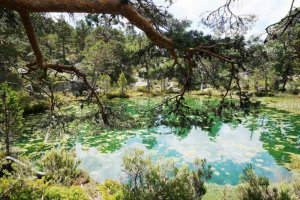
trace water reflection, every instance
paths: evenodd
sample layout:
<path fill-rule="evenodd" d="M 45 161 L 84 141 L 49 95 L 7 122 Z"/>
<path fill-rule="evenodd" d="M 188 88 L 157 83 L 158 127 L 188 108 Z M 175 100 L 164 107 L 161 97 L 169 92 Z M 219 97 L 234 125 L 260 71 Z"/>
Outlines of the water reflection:
<path fill-rule="evenodd" d="M 77 154 L 82 161 L 81 168 L 88 171 L 92 177 L 99 181 L 103 181 L 108 178 L 120 179 L 121 171 L 122 156 L 127 149 L 133 147 L 142 149 L 154 159 L 165 158 L 172 158 L 179 164 L 191 164 L 196 157 L 201 158 L 206 158 L 208 162 L 212 165 L 215 172 L 211 182 L 222 184 L 229 184 L 236 185 L 239 181 L 239 177 L 244 167 L 249 163 L 253 164 L 258 174 L 264 175 L 268 176 L 271 180 L 276 181 L 280 180 L 284 177 L 287 178 L 290 174 L 288 170 L 277 164 L 273 157 L 264 149 L 264 144 L 260 139 L 259 131 L 254 134 L 247 128 L 242 125 L 233 128 L 227 124 L 223 124 L 218 133 L 219 136 L 212 140 L 208 133 L 198 128 L 193 128 L 187 136 L 183 138 L 172 134 L 164 134 L 170 132 L 167 127 L 159 127 L 156 131 L 157 134 L 150 134 L 150 141 L 149 138 L 149 132 L 142 131 L 134 137 L 128 139 L 120 149 L 116 151 L 108 153 L 101 153 L 95 147 L 87 150 L 79 143 L 75 146 Z"/>
<path fill-rule="evenodd" d="M 66 126 L 71 134 L 63 135 L 63 139 L 53 134 L 52 139 L 46 142 L 43 128 L 37 126 L 43 116 L 32 116 L 25 121 L 24 136 L 18 139 L 15 146 L 19 147 L 19 151 L 32 158 L 39 158 L 44 151 L 59 146 L 66 146 L 71 149 L 75 148 L 79 158 L 82 160 L 81 167 L 89 172 L 92 178 L 102 181 L 107 178 L 120 179 L 122 156 L 128 148 L 137 147 L 143 149 L 155 159 L 162 157 L 175 159 L 178 164 L 190 164 L 196 157 L 206 158 L 216 171 L 211 181 L 220 184 L 237 184 L 242 170 L 248 163 L 252 163 L 257 173 L 268 177 L 274 181 L 289 177 L 290 173 L 282 166 L 290 161 L 290 154 L 300 154 L 300 116 L 270 108 L 264 108 L 252 111 L 248 116 L 230 110 L 226 121 L 209 114 L 204 122 L 210 123 L 200 123 L 201 127 L 189 126 L 178 128 L 171 128 L 162 125 L 146 129 L 109 130 L 100 128 L 95 124 L 85 121 L 78 121 L 70 122 Z M 144 105 L 147 109 L 156 104 L 145 99 L 140 100 L 125 100 L 121 102 L 129 113 L 137 118 L 143 118 L 138 109 L 142 109 Z M 188 99 L 189 103 L 195 107 L 201 108 L 205 105 L 201 99 Z M 77 112 L 80 108 L 69 106 L 70 112 Z M 92 110 L 85 108 L 84 112 L 79 112 L 79 116 Z M 191 116 L 192 120 L 198 116 Z"/>

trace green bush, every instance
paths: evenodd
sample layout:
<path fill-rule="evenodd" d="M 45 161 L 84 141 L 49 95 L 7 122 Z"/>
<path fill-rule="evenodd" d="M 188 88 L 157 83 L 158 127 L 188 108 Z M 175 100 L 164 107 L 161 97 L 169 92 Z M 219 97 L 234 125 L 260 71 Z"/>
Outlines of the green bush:
<path fill-rule="evenodd" d="M 263 176 L 257 176 L 251 165 L 250 165 L 243 170 L 243 174 L 241 177 L 242 184 L 238 186 L 238 191 L 239 199 L 244 200 L 288 200 L 292 199 L 290 196 L 288 187 L 280 190 L 276 187 L 271 187 L 268 178 L 267 178 Z"/>
<path fill-rule="evenodd" d="M 48 185 L 44 184 L 44 180 L 42 180 L 28 181 L 28 177 L 30 177 L 33 175 L 31 173 L 26 167 L 15 164 L 8 165 L 12 168 L 4 170 L 3 165 L 6 165 L 10 163 L 10 161 L 5 161 L 0 164 L 1 173 L 0 180 L 0 199 L 19 200 L 37 199 L 41 199 L 41 198 L 43 194 L 43 189 Z"/>
<path fill-rule="evenodd" d="M 38 100 L 33 97 L 29 96 L 28 93 L 22 92 L 20 93 L 19 93 L 21 105 L 24 111 L 23 114 L 24 115 L 34 114 L 41 113 L 45 112 L 45 111 L 50 109 L 50 102 L 47 100 Z"/>
<path fill-rule="evenodd" d="M 35 114 L 42 113 L 46 111 L 47 110 L 49 110 L 50 106 L 48 101 L 41 100 L 39 101 L 33 101 L 29 104 L 24 107 L 24 115 Z"/>
<path fill-rule="evenodd" d="M 124 199 L 123 192 L 124 189 L 122 184 L 116 181 L 108 179 L 104 183 L 99 186 L 99 191 L 100 189 L 101 196 L 103 200 L 119 200 Z"/>
<path fill-rule="evenodd" d="M 73 153 L 65 152 L 67 151 L 60 149 L 62 150 L 59 150 L 55 149 L 47 152 L 46 153 L 42 160 L 42 164 L 44 171 L 46 174 L 46 180 L 49 181 L 67 186 L 73 185 L 76 184 L 80 184 L 88 181 L 88 176 L 82 171 L 77 168 L 80 163 L 80 162 L 75 160 L 75 156 Z"/>
<path fill-rule="evenodd" d="M 206 192 L 204 181 L 210 179 L 212 172 L 210 168 L 206 166 L 206 160 L 197 160 L 194 166 L 196 170 L 189 170 L 188 166 L 176 167 L 174 162 L 169 160 L 168 162 L 162 162 L 158 164 L 153 163 L 149 157 L 144 156 L 143 151 L 134 149 L 128 152 L 123 159 L 123 170 L 126 176 L 125 180 L 127 180 L 124 185 L 124 199 L 129 200 L 142 200 L 147 199 L 151 200 L 162 199 L 173 199 L 190 200 L 201 199 Z"/>
<path fill-rule="evenodd" d="M 85 193 L 83 189 L 78 186 L 65 187 L 59 186 L 54 186 L 50 187 L 45 190 L 44 199 L 47 200 L 89 200 L 88 196 Z"/>
<path fill-rule="evenodd" d="M 148 91 L 147 87 L 145 86 L 141 86 L 137 87 L 136 91 L 138 92 L 147 93 Z"/>
<path fill-rule="evenodd" d="M 269 91 L 260 90 L 260 91 L 255 92 L 255 96 L 258 97 L 274 97 L 275 96 L 274 93 L 273 93 Z"/>
<path fill-rule="evenodd" d="M 300 170 L 300 155 L 294 154 L 292 154 L 291 157 L 291 163 L 289 165 L 290 168 L 296 170 Z"/>
<path fill-rule="evenodd" d="M 129 95 L 125 94 L 126 93 L 123 94 L 118 91 L 113 91 L 107 94 L 106 93 L 106 97 L 109 99 L 120 98 L 129 98 Z"/>
<path fill-rule="evenodd" d="M 26 167 L 14 164 L 13 165 L 13 171 L 11 172 L 6 171 L 4 175 L 0 177 L 0 199 L 19 200 L 38 200 L 42 199 L 49 200 L 89 200 L 84 190 L 77 186 L 73 186 L 67 187 L 59 185 L 50 185 L 54 182 L 48 182 L 44 176 L 42 179 L 36 179 L 32 180 L 33 175 L 29 171 Z"/>

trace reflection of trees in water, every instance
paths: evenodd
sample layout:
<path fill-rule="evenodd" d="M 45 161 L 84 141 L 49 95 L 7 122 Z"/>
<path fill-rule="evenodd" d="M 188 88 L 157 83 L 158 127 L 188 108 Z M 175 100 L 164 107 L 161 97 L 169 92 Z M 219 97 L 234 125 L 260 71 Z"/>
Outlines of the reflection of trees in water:
<path fill-rule="evenodd" d="M 154 118 L 153 122 L 153 126 L 159 126 L 163 125 L 171 128 L 172 132 L 177 135 L 187 135 L 193 127 L 198 127 L 205 131 L 207 131 L 209 136 L 213 141 L 218 135 L 220 130 L 223 123 L 227 123 L 232 125 L 233 127 L 238 125 L 241 121 L 244 116 L 249 114 L 249 110 L 241 109 L 238 101 L 231 99 L 227 99 L 221 102 L 218 100 L 202 100 L 189 98 L 179 101 L 176 99 L 168 99 L 161 104 L 154 108 L 150 113 L 151 117 Z"/>
<path fill-rule="evenodd" d="M 240 109 L 238 101 L 230 100 L 223 101 L 222 113 L 218 113 L 219 100 L 210 99 L 186 98 L 179 107 L 177 111 L 172 111 L 177 105 L 170 102 L 160 107 L 161 109 L 152 109 L 159 104 L 157 100 L 150 102 L 145 99 L 137 101 L 125 100 L 113 102 L 120 107 L 120 111 L 127 113 L 121 116 L 123 124 L 127 118 L 127 122 L 130 126 L 134 126 L 138 129 L 128 128 L 105 129 L 93 120 L 91 120 L 93 112 L 86 106 L 80 114 L 81 118 L 72 117 L 64 126 L 67 131 L 68 138 L 61 137 L 57 139 L 57 133 L 63 129 L 59 126 L 52 130 L 47 143 L 44 140 L 47 128 L 36 122 L 42 119 L 47 119 L 40 115 L 34 117 L 25 123 L 24 132 L 32 132 L 29 138 L 20 138 L 17 142 L 17 146 L 26 150 L 27 154 L 36 155 L 38 151 L 41 155 L 46 150 L 56 146 L 63 146 L 67 148 L 73 148 L 76 142 L 80 142 L 86 147 L 95 147 L 102 152 L 112 152 L 120 149 L 131 138 L 135 138 L 138 134 L 142 143 L 149 149 L 154 148 L 157 144 L 157 138 L 159 134 L 175 134 L 180 139 L 186 138 L 194 127 L 198 127 L 207 132 L 211 141 L 215 141 L 219 135 L 220 129 L 224 123 L 229 124 L 234 128 L 240 123 L 251 131 L 250 140 L 253 134 L 261 133 L 260 140 L 264 143 L 264 147 L 275 159 L 279 163 L 289 162 L 289 155 L 292 153 L 299 153 L 300 147 L 300 140 L 299 136 L 300 128 L 300 116 L 268 108 L 244 110 Z M 72 109 L 64 114 L 72 116 L 79 109 Z M 167 131 L 163 133 L 159 133 L 159 126 L 165 126 Z M 145 115 L 142 111 L 149 110 L 150 107 L 152 110 Z M 131 118 L 126 117 L 131 114 Z"/>
<path fill-rule="evenodd" d="M 143 145 L 144 144 L 145 144 L 147 149 L 151 149 L 155 147 L 157 144 L 157 134 L 155 134 L 153 129 L 148 129 L 145 131 L 147 132 L 141 135 Z"/>
<path fill-rule="evenodd" d="M 160 106 L 155 111 L 156 117 L 155 126 L 162 125 L 170 127 L 170 132 L 183 138 L 187 136 L 193 127 L 198 127 L 207 132 L 209 137 L 213 141 L 219 136 L 219 132 L 224 122 L 225 123 L 230 124 L 233 128 L 240 124 L 248 128 L 251 133 L 249 138 L 251 141 L 253 135 L 260 131 L 260 140 L 264 143 L 264 147 L 274 158 L 279 164 L 290 162 L 290 154 L 299 154 L 300 150 L 300 138 L 299 134 L 300 130 L 300 116 L 289 113 L 284 111 L 280 111 L 273 108 L 264 108 L 256 109 L 252 107 L 246 110 L 240 109 L 237 101 L 231 100 L 224 101 L 222 105 L 222 113 L 218 113 L 220 107 L 218 100 L 210 100 L 188 99 L 181 102 L 179 105 L 173 102 L 168 102 Z"/>
<path fill-rule="evenodd" d="M 300 138 L 299 134 L 300 130 L 300 115 L 294 115 L 290 113 L 284 111 L 280 111 L 273 108 L 266 108 L 262 110 L 261 115 L 257 118 L 255 123 L 260 125 L 264 129 L 261 133 L 260 139 L 264 144 L 264 148 L 273 156 L 277 163 L 282 164 L 290 162 L 290 154 L 299 154 L 300 150 Z"/>

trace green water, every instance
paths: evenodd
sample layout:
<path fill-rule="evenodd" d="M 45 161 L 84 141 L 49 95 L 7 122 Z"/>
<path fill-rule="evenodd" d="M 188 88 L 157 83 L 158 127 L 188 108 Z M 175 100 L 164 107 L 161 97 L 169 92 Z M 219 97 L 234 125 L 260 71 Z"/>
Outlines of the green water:
<path fill-rule="evenodd" d="M 200 127 L 193 126 L 189 127 L 173 128 L 161 125 L 150 128 L 118 129 L 110 130 L 97 127 L 97 124 L 91 123 L 87 120 L 72 121 L 65 126 L 69 133 L 61 133 L 59 128 L 49 133 L 45 142 L 45 133 L 48 129 L 41 126 L 48 120 L 43 119 L 44 115 L 31 116 L 27 118 L 24 129 L 24 136 L 18 139 L 16 145 L 20 151 L 34 160 L 39 158 L 45 150 L 60 146 L 75 150 L 78 158 L 82 161 L 80 167 L 88 172 L 93 179 L 100 181 L 110 178 L 118 180 L 122 179 L 121 167 L 122 163 L 122 155 L 130 148 L 141 148 L 155 160 L 166 158 L 174 159 L 178 165 L 185 164 L 190 165 L 195 158 L 206 158 L 209 164 L 213 166 L 214 174 L 211 182 L 219 184 L 230 184 L 235 185 L 239 183 L 239 178 L 243 168 L 251 163 L 258 174 L 267 176 L 273 181 L 277 181 L 290 178 L 291 174 L 283 165 L 290 162 L 290 154 L 300 154 L 300 116 L 269 108 L 261 108 L 260 110 L 252 112 L 248 115 L 237 115 L 236 119 L 230 121 L 215 120 L 210 127 Z M 148 109 L 157 104 L 161 99 L 154 99 L 139 98 L 135 99 L 116 101 L 126 107 L 124 111 L 134 117 L 132 123 L 145 116 L 136 108 Z M 84 115 L 94 110 L 91 106 L 80 111 L 79 105 L 70 105 L 63 108 L 62 112 L 74 114 L 78 116 Z M 191 97 L 188 101 L 193 107 L 201 107 L 206 100 Z"/>

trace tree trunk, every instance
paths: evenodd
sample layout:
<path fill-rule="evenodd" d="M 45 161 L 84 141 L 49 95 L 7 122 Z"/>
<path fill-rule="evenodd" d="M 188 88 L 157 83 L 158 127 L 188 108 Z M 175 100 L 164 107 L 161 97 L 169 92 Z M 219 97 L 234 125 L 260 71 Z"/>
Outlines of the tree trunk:
<path fill-rule="evenodd" d="M 203 74 L 201 69 L 200 76 L 200 90 L 203 91 Z"/>
<path fill-rule="evenodd" d="M 65 46 L 65 42 L 63 38 L 62 43 L 63 56 L 63 60 L 64 64 L 66 61 L 66 57 Z"/>
<path fill-rule="evenodd" d="M 0 63 L 0 83 L 7 81 L 7 74 L 8 74 L 4 64 Z"/>
<path fill-rule="evenodd" d="M 269 91 L 268 90 L 268 79 L 266 75 L 265 77 L 265 92 Z"/>
<path fill-rule="evenodd" d="M 165 79 L 163 77 L 161 80 L 161 91 L 162 93 L 165 89 L 165 83 L 164 85 Z"/>
<path fill-rule="evenodd" d="M 288 79 L 286 76 L 283 80 L 283 84 L 281 90 L 283 92 L 287 91 L 286 90 L 286 87 L 285 89 Z"/>
<path fill-rule="evenodd" d="M 149 62 L 145 61 L 146 74 L 147 84 L 147 92 L 150 93 L 151 84 L 150 86 L 151 83 L 150 82 L 149 68 L 148 63 Z"/>

